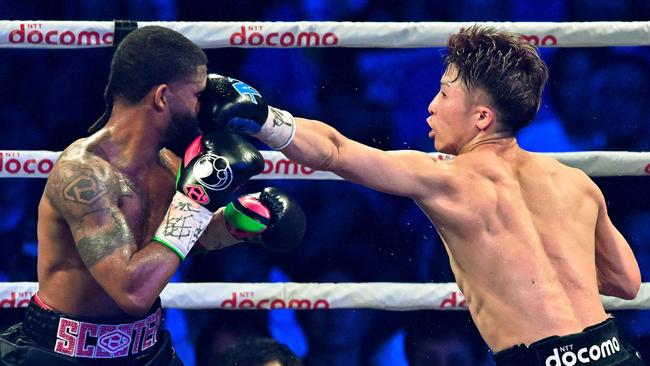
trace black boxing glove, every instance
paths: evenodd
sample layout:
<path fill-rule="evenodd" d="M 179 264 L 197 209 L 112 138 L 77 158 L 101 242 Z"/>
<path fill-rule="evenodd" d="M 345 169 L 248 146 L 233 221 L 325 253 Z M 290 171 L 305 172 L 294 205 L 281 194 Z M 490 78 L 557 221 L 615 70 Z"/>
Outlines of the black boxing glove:
<path fill-rule="evenodd" d="M 233 191 L 249 179 L 263 170 L 264 162 L 261 153 L 243 137 L 232 133 L 223 132 L 207 134 L 196 138 L 187 149 L 177 175 L 176 186 L 177 192 L 174 197 L 163 222 L 156 232 L 153 239 L 165 245 L 177 253 L 181 259 L 185 258 L 212 219 L 212 214 L 228 202 Z"/>
<path fill-rule="evenodd" d="M 260 152 L 244 137 L 228 132 L 206 134 L 196 139 L 187 149 L 177 177 L 176 188 L 194 201 L 213 212 L 229 202 L 232 192 L 253 176 L 261 173 L 264 167 L 264 160 Z"/>
<path fill-rule="evenodd" d="M 198 117 L 202 131 L 221 131 L 226 130 L 254 136 L 264 142 L 272 148 L 278 150 L 287 146 L 291 141 L 295 133 L 295 122 L 293 116 L 288 112 L 269 106 L 258 91 L 249 85 L 238 80 L 216 74 L 208 74 L 206 89 L 201 93 L 201 105 Z"/>
<path fill-rule="evenodd" d="M 267 249 L 272 251 L 281 252 L 292 250 L 300 244 L 304 236 L 306 224 L 305 216 L 300 206 L 289 197 L 278 189 L 270 187 L 258 193 L 242 196 L 227 205 L 224 212 L 226 225 L 230 233 L 239 240 L 261 244 Z"/>

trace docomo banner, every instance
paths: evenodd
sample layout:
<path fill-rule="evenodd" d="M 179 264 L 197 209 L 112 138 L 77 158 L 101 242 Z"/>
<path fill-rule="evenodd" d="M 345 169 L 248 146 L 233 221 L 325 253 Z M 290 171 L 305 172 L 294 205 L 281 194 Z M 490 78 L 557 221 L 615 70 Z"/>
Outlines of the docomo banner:
<path fill-rule="evenodd" d="M 60 153 L 48 151 L 27 151 L 5 150 L 0 150 L 0 178 L 12 177 L 29 178 L 42 178 L 47 177 L 49 173 L 52 169 Z"/>
<path fill-rule="evenodd" d="M 15 48 L 72 48 L 105 47 L 112 46 L 114 37 L 114 23 L 109 21 L 98 22 L 82 21 L 0 21 L 0 46 Z"/>
<path fill-rule="evenodd" d="M 374 283 L 172 283 L 167 285 L 161 294 L 162 304 L 164 308 L 197 309 L 221 309 L 244 310 L 289 308 L 303 310 L 320 309 L 362 308 L 401 311 L 424 310 L 467 310 L 467 305 L 464 297 L 455 283 Z M 0 283 L 0 304 L 4 307 L 24 307 L 37 289 L 37 284 L 24 282 L 8 283 Z M 635 300 L 626 300 L 605 296 L 600 296 L 606 310 L 641 309 L 650 309 L 650 283 L 643 283 Z"/>
<path fill-rule="evenodd" d="M 466 309 L 464 299 L 455 283 L 428 284 L 410 283 L 375 283 L 205 283 L 169 284 L 165 289 L 161 298 L 164 307 L 177 307 L 185 309 L 199 309 L 212 308 L 238 310 L 273 309 L 288 308 L 297 310 L 363 308 L 406 311 L 423 309 L 462 310 Z"/>
<path fill-rule="evenodd" d="M 582 170 L 590 176 L 650 176 L 650 152 L 628 152 L 595 151 L 589 152 L 544 153 L 565 164 Z M 0 150 L 0 178 L 22 177 L 37 178 L 45 178 L 51 170 L 60 152 L 42 151 L 32 151 Z M 343 180 L 332 172 L 318 171 L 296 163 L 286 158 L 280 151 L 261 151 L 265 161 L 264 168 L 261 174 L 251 179 L 300 179 L 323 180 Z M 428 154 L 440 161 L 453 159 L 452 155 L 437 153 Z"/>
<path fill-rule="evenodd" d="M 369 47 L 392 48 L 445 47 L 449 35 L 477 22 L 306 22 L 138 22 L 138 26 L 157 25 L 176 30 L 204 48 L 241 47 L 289 48 L 294 47 Z M 650 22 L 483 22 L 482 24 L 516 32 L 529 42 L 542 47 L 582 47 L 637 46 L 650 45 Z M 84 21 L 0 21 L 0 47 L 65 48 L 112 46 L 114 23 L 103 21 L 94 22 Z"/>
<path fill-rule="evenodd" d="M 330 172 L 318 171 L 292 161 L 285 157 L 281 152 L 275 151 L 261 151 L 264 158 L 264 168 L 261 174 L 253 177 L 252 179 L 303 179 L 326 180 L 342 180 L 342 178 Z"/>
<path fill-rule="evenodd" d="M 0 178 L 46 178 L 53 167 L 61 152 L 43 151 L 29 151 L 7 150 L 0 150 Z M 261 151 L 265 161 L 264 168 L 261 174 L 251 178 L 254 179 L 343 179 L 330 172 L 317 171 L 291 161 L 278 151 Z"/>
<path fill-rule="evenodd" d="M 162 306 L 166 308 L 199 309 L 253 310 L 264 309 L 289 309 L 302 310 L 325 309 L 364 308 L 407 311 L 425 309 L 454 310 L 466 310 L 465 301 L 455 283 L 427 284 L 405 283 L 315 283 L 306 284 L 297 283 L 171 283 L 166 286 L 161 295 Z M 30 297 L 37 291 L 38 283 L 19 282 L 15 283 L 0 283 L 0 307 L 5 308 L 27 307 Z"/>
<path fill-rule="evenodd" d="M 15 282 L 13 283 L 0 283 L 0 309 L 7 308 L 20 308 L 27 307 L 31 298 L 36 292 L 38 288 L 38 284 L 34 282 Z"/>

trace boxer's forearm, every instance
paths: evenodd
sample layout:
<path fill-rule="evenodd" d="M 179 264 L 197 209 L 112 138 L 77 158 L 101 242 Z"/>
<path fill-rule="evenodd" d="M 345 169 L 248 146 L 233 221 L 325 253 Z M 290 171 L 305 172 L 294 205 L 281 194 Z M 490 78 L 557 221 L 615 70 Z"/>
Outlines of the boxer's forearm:
<path fill-rule="evenodd" d="M 220 208 L 214 215 L 211 222 L 198 240 L 201 246 L 209 250 L 221 249 L 241 242 L 241 240 L 237 239 L 230 234 L 226 226 L 224 216 L 224 208 Z"/>
<path fill-rule="evenodd" d="M 167 284 L 181 261 L 174 251 L 156 241 L 153 241 L 134 253 L 130 259 L 124 272 L 120 275 L 114 277 L 111 288 L 107 289 L 125 312 L 135 316 L 145 314 Z M 223 207 L 214 214 L 210 223 L 199 239 L 199 244 L 209 250 L 220 249 L 241 242 L 229 234 L 224 222 Z"/>
<path fill-rule="evenodd" d="M 156 241 L 151 241 L 141 249 L 135 252 L 128 261 L 122 271 L 113 273 L 109 280 L 104 284 L 104 288 L 123 311 L 132 316 L 141 316 L 149 310 L 178 267 L 180 259 L 172 250 Z"/>
<path fill-rule="evenodd" d="M 281 150 L 287 157 L 296 162 L 318 170 L 331 170 L 336 164 L 339 154 L 340 147 L 344 144 L 347 139 L 332 127 L 319 121 L 300 118 L 295 118 L 296 126 L 296 130 L 295 135 L 291 143 L 285 148 Z"/>

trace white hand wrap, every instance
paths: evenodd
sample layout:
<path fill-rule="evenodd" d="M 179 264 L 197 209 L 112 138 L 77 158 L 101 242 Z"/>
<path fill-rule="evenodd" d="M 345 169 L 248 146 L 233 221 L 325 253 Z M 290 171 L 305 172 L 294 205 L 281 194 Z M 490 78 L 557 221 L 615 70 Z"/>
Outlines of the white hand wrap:
<path fill-rule="evenodd" d="M 183 261 L 189 252 L 210 222 L 213 216 L 212 212 L 179 192 L 176 192 L 165 216 L 161 224 L 158 228 L 153 239 L 163 244 L 173 250 Z"/>
<path fill-rule="evenodd" d="M 276 150 L 280 150 L 288 146 L 291 142 L 295 134 L 296 124 L 293 116 L 289 112 L 269 106 L 269 110 L 267 118 L 260 131 L 253 135 L 271 147 Z"/>

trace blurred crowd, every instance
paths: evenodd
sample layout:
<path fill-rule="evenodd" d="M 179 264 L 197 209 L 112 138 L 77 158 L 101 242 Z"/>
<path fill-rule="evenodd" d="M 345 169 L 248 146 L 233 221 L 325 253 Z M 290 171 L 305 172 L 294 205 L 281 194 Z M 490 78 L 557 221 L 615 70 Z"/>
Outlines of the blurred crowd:
<path fill-rule="evenodd" d="M 318 181 L 256 181 L 247 184 L 241 191 L 254 192 L 267 185 L 279 186 L 295 197 L 307 213 L 308 227 L 303 246 L 291 253 L 273 254 L 247 243 L 185 261 L 174 280 L 181 282 L 258 282 L 281 281 L 312 282 L 453 282 L 448 258 L 432 225 L 411 201 L 378 193 L 346 182 Z M 166 319 L 179 352 L 187 365 L 243 365 L 231 360 L 251 356 L 253 349 L 259 350 L 258 364 L 304 365 L 489 365 L 493 363 L 467 312 L 395 312 L 368 310 L 264 311 L 167 311 Z M 326 121 L 351 138 L 382 149 L 415 149 L 433 152 L 433 145 L 427 136 L 427 105 L 436 92 L 441 74 L 443 49 L 223 49 L 207 49 L 210 71 L 245 80 L 260 90 L 269 102 L 296 115 Z M 639 0 L 535 0 L 375 1 L 363 0 L 189 1 L 159 0 L 43 0 L 1 2 L 0 20 L 110 20 L 115 19 L 185 21 L 263 20 L 268 21 L 634 21 L 650 19 L 650 2 Z M 644 112 L 650 100 L 650 52 L 647 47 L 541 49 L 551 72 L 542 107 L 535 121 L 518 136 L 521 146 L 533 151 L 650 151 L 650 115 Z M 86 128 L 104 111 L 102 92 L 107 79 L 112 48 L 80 50 L 40 50 L 0 49 L 0 150 L 60 150 L 86 134 Z M 0 229 L 1 241 L 0 281 L 36 281 L 36 231 L 37 208 L 45 179 L 0 179 Z M 631 243 L 641 268 L 643 282 L 650 278 L 650 201 L 648 177 L 610 177 L 594 179 L 605 194 L 613 221 Z M 650 317 L 646 310 L 615 311 L 625 333 L 650 360 Z M 0 323 L 3 328 L 22 316 L 21 310 L 3 310 Z"/>

